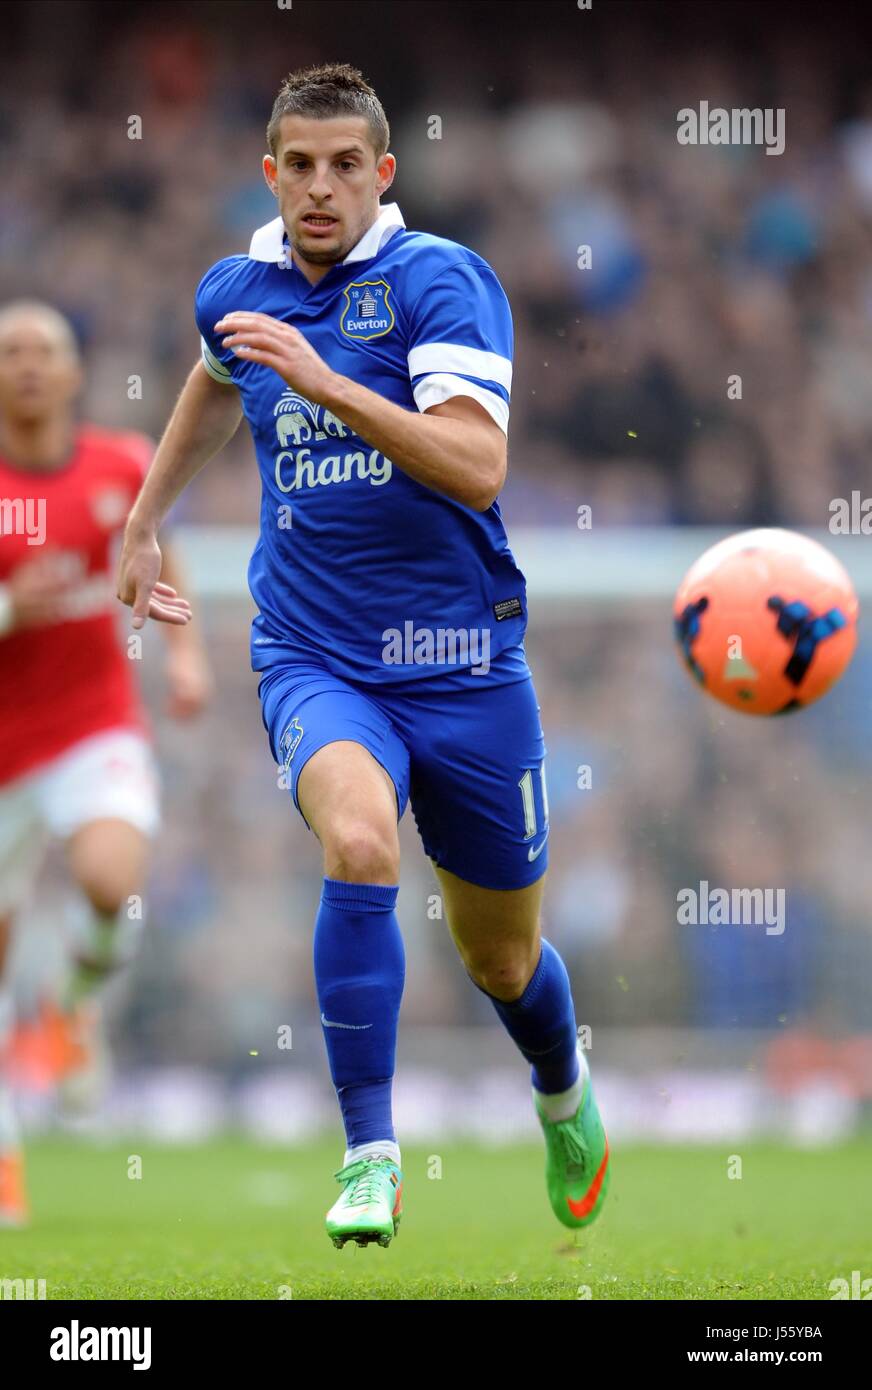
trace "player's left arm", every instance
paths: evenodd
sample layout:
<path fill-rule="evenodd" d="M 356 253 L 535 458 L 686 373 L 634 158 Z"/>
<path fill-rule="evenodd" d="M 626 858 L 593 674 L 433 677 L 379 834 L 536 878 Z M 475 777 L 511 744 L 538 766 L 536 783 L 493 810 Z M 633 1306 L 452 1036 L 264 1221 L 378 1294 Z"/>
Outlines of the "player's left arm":
<path fill-rule="evenodd" d="M 214 683 L 205 643 L 197 622 L 193 620 L 183 625 L 161 623 L 161 630 L 166 646 L 165 672 L 168 685 L 168 712 L 177 719 L 189 718 L 201 712 L 212 696 Z M 161 537 L 162 566 L 159 579 L 177 593 L 188 592 L 189 588 L 187 577 L 176 544 Z"/>
<path fill-rule="evenodd" d="M 329 394 L 321 400 L 341 421 L 420 483 L 477 511 L 487 511 L 503 487 L 507 469 L 507 437 L 480 403 L 471 396 L 458 394 L 419 413 L 402 408 L 341 374 L 333 380 Z"/>
<path fill-rule="evenodd" d="M 503 487 L 507 464 L 508 385 L 511 377 L 511 319 L 506 298 L 489 267 L 450 266 L 423 291 L 409 316 L 408 359 L 417 411 L 406 409 L 328 367 L 298 329 L 263 314 L 241 311 L 225 315 L 214 327 L 238 357 L 270 366 L 287 384 L 313 402 L 324 405 L 346 425 L 418 482 L 475 510 L 487 511 Z"/>

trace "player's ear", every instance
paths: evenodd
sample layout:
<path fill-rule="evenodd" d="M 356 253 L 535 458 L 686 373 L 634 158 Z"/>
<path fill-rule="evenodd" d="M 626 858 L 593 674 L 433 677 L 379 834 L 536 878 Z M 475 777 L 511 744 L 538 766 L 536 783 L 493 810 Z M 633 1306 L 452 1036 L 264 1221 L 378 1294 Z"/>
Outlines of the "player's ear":
<path fill-rule="evenodd" d="M 277 166 L 275 159 L 272 155 L 268 154 L 263 156 L 263 161 L 262 165 L 264 177 L 267 184 L 274 196 L 278 197 Z"/>
<path fill-rule="evenodd" d="M 385 193 L 394 180 L 397 164 L 396 157 L 387 151 L 378 162 L 376 168 L 377 176 L 376 191 L 379 198 Z"/>

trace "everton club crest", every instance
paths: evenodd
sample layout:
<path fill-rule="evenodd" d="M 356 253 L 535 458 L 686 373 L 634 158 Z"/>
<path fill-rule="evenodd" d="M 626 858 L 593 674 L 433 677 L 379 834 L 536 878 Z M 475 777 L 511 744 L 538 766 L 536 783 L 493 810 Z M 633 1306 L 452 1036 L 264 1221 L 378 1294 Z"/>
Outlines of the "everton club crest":
<path fill-rule="evenodd" d="M 343 307 L 340 319 L 340 328 L 344 335 L 352 339 L 367 341 L 384 336 L 394 326 L 395 318 L 390 301 L 391 288 L 384 280 L 369 282 L 359 282 L 348 285 L 343 292 Z"/>

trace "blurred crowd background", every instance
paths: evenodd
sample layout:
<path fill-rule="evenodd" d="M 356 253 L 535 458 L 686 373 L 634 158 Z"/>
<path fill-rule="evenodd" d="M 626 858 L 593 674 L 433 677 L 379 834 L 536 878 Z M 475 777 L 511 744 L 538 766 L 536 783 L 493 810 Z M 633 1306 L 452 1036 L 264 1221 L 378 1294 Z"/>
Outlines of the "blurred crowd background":
<path fill-rule="evenodd" d="M 88 357 L 87 415 L 102 424 L 159 433 L 198 348 L 191 307 L 196 282 L 217 258 L 247 249 L 251 231 L 276 215 L 260 171 L 266 119 L 287 70 L 330 59 L 355 62 L 379 91 L 400 166 L 391 192 L 408 224 L 466 242 L 493 264 L 511 300 L 517 341 L 505 513 L 509 526 L 575 527 L 578 505 L 590 504 L 594 526 L 827 526 L 831 499 L 869 490 L 872 414 L 872 75 L 856 9 L 844 5 L 838 25 L 816 6 L 668 4 L 438 4 L 324 3 L 96 4 L 67 0 L 19 7 L 5 24 L 0 110 L 0 301 L 30 293 L 54 301 L 74 322 Z M 604 607 L 583 602 L 562 623 L 536 626 L 534 594 L 528 649 L 544 712 L 553 834 L 546 929 L 571 966 L 580 1017 L 614 1043 L 634 1030 L 718 1030 L 755 1043 L 744 1062 L 784 1088 L 809 1071 L 838 1075 L 853 1096 L 872 1094 L 872 1061 L 857 1039 L 872 1032 L 870 644 L 864 639 L 845 682 L 818 708 L 791 719 L 760 723 L 723 713 L 692 691 L 672 652 L 668 609 L 654 600 Z M 151 891 L 152 931 L 123 1011 L 121 1054 L 131 1063 L 207 1063 L 241 1075 L 283 1022 L 310 1028 L 314 1014 L 309 930 L 321 882 L 317 848 L 276 781 L 247 664 L 247 602 L 207 603 L 204 615 L 220 689 L 214 708 L 195 728 L 174 729 L 161 716 L 158 642 L 144 666 L 164 765 L 166 820 Z M 435 883 L 407 822 L 401 909 L 409 960 L 404 1026 L 472 1029 L 511 1066 L 486 1000 L 468 983 L 434 905 Z M 181 500 L 175 519 L 188 524 L 255 523 L 260 489 L 245 429 Z M 678 927 L 675 893 L 699 883 L 786 888 L 788 929 Z M 713 106 L 785 108 L 786 149 L 679 145 L 676 112 L 704 100 Z M 51 877 L 34 918 L 50 918 L 61 890 Z M 662 1062 L 690 1067 L 695 1057 L 665 1048 Z M 143 376 L 143 400 L 128 400 L 129 375 Z M 128 139 L 130 116 L 142 117 L 142 140 Z M 578 269 L 579 246 L 591 246 L 592 268 Z M 591 766 L 591 789 L 577 786 L 580 765 Z M 742 378 L 741 400 L 727 397 L 732 376 Z"/>
<path fill-rule="evenodd" d="M 384 99 L 400 168 L 392 191 L 408 223 L 470 244 L 495 266 L 511 300 L 516 326 L 516 378 L 512 422 L 512 484 L 529 518 L 558 523 L 577 494 L 596 504 L 598 521 L 823 525 L 828 501 L 862 478 L 872 442 L 870 223 L 872 208 L 872 70 L 843 5 L 837 26 L 811 6 L 624 4 L 599 0 L 588 13 L 571 4 L 305 3 L 280 11 L 272 0 L 187 5 L 60 2 L 25 5 L 4 22 L 6 77 L 0 92 L 0 295 L 48 292 L 73 320 L 89 351 L 91 413 L 107 422 L 159 431 L 197 346 L 191 311 L 195 284 L 215 259 L 247 249 L 251 231 L 276 214 L 260 170 L 266 123 L 279 82 L 288 69 L 338 56 L 357 62 Z M 705 99 L 711 106 L 785 109 L 787 149 L 775 157 L 754 146 L 688 146 L 676 142 L 677 111 Z M 242 437 L 186 506 L 196 519 L 236 520 L 257 515 L 246 442 Z M 128 402 L 126 381 L 132 371 L 144 377 L 144 401 Z M 743 378 L 741 403 L 726 398 L 730 374 Z M 578 269 L 578 247 L 592 247 L 592 269 Z M 142 117 L 142 139 L 127 138 L 130 115 Z M 430 139 L 433 115 L 442 119 L 441 139 Z"/>

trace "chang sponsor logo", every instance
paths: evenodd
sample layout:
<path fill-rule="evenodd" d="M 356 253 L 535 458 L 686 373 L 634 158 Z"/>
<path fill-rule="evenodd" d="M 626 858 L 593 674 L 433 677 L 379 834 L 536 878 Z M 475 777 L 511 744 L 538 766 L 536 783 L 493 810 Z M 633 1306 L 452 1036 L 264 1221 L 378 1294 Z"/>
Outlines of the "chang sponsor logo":
<path fill-rule="evenodd" d="M 372 486 L 380 486 L 388 482 L 392 474 L 392 462 L 377 450 L 358 447 L 321 456 L 312 446 L 328 440 L 354 439 L 352 431 L 330 411 L 287 389 L 274 407 L 277 441 L 280 447 L 275 459 L 275 479 L 277 488 L 284 494 L 350 481 L 355 478 L 368 481 Z"/>
<path fill-rule="evenodd" d="M 285 493 L 346 482 L 354 478 L 368 481 L 373 487 L 388 483 L 392 472 L 392 462 L 377 451 L 354 450 L 341 455 L 332 454 L 320 459 L 313 458 L 309 449 L 295 451 L 284 451 L 277 456 L 275 462 L 275 481 L 279 490 Z"/>

